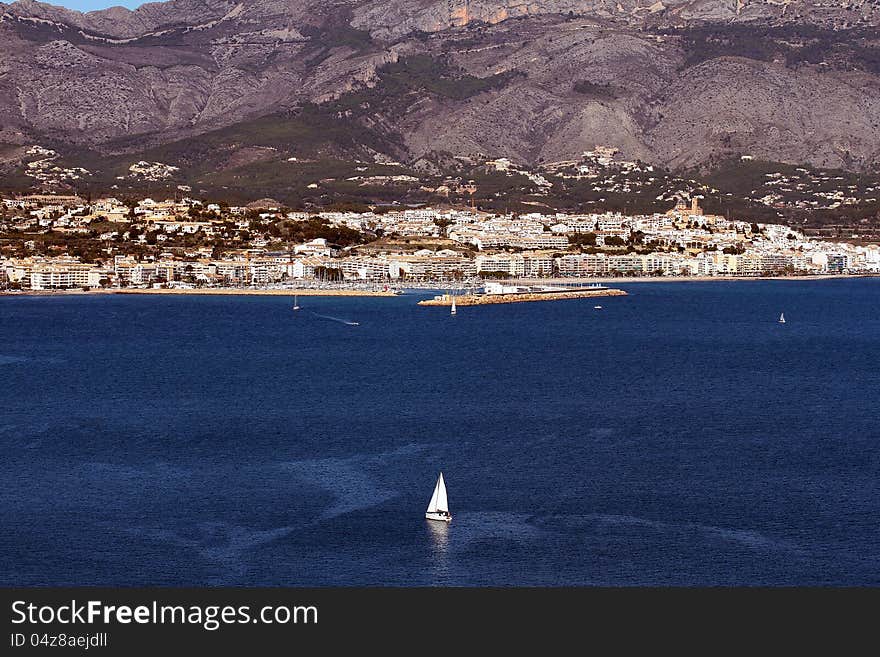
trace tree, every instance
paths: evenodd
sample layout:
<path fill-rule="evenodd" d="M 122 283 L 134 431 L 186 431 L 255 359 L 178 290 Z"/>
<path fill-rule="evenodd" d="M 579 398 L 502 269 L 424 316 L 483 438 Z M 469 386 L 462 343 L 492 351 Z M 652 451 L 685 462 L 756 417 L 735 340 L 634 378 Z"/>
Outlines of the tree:
<path fill-rule="evenodd" d="M 341 281 L 344 277 L 342 270 L 337 268 L 330 268 L 323 266 L 319 266 L 314 268 L 314 278 L 329 281 Z"/>
<path fill-rule="evenodd" d="M 433 220 L 434 224 L 440 228 L 440 234 L 443 238 L 447 236 L 447 227 L 453 223 L 449 218 L 445 217 L 438 217 Z M 377 236 L 380 236 L 378 229 L 376 232 Z"/>
<path fill-rule="evenodd" d="M 581 246 L 596 246 L 597 235 L 593 232 L 589 232 L 587 233 L 576 233 L 570 234 L 568 238 L 570 244 Z"/>

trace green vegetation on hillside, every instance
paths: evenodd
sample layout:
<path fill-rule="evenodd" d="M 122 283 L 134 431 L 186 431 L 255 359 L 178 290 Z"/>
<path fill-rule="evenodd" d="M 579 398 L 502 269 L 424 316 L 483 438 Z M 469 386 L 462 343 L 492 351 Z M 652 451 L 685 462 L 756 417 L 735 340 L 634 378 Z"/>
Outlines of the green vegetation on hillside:
<path fill-rule="evenodd" d="M 602 100 L 613 100 L 617 97 L 618 93 L 617 89 L 612 84 L 591 82 L 587 80 L 581 80 L 574 83 L 573 90 L 577 93 L 593 99 Z"/>
<path fill-rule="evenodd" d="M 779 219 L 780 213 L 790 220 L 810 225 L 867 223 L 880 226 L 880 204 L 877 200 L 880 174 L 867 172 L 860 173 L 834 169 L 820 169 L 760 160 L 745 161 L 735 158 L 721 162 L 702 179 L 710 185 L 732 195 L 729 202 L 742 215 L 742 208 L 747 206 L 758 221 L 762 220 L 762 207 L 767 219 Z M 811 208 L 809 203 L 819 197 L 825 206 L 830 205 L 833 194 L 841 192 L 860 200 L 858 204 L 842 204 L 836 208 Z M 749 199 L 759 197 L 771 192 L 779 194 L 785 207 L 774 209 L 758 203 L 749 203 Z M 768 181 L 781 180 L 786 184 L 769 186 Z"/>
<path fill-rule="evenodd" d="M 344 226 L 333 226 L 325 219 L 314 217 L 305 221 L 293 221 L 287 220 L 270 226 L 269 233 L 273 238 L 292 243 L 300 243 L 318 238 L 326 239 L 328 243 L 343 247 L 363 243 L 367 240 L 364 235 L 358 231 Z"/>
<path fill-rule="evenodd" d="M 357 116 L 378 111 L 392 115 L 397 114 L 405 103 L 411 102 L 410 96 L 415 92 L 426 91 L 437 96 L 457 100 L 462 100 L 489 90 L 500 88 L 521 74 L 516 72 L 497 74 L 483 78 L 473 76 L 449 64 L 446 60 L 433 58 L 427 55 L 414 55 L 383 66 L 379 71 L 380 82 L 374 87 L 365 87 L 343 95 L 339 99 L 319 106 L 327 111 L 335 113 L 345 113 Z"/>
<path fill-rule="evenodd" d="M 778 26 L 740 25 L 712 25 L 661 30 L 662 34 L 678 36 L 685 54 L 684 69 L 714 58 L 737 56 L 763 61 L 782 60 L 789 68 L 807 64 L 822 64 L 841 69 L 856 68 L 877 74 L 880 70 L 880 47 L 877 43 L 875 31 L 869 28 L 856 28 L 845 30 L 831 30 L 808 24 L 792 23 Z"/>

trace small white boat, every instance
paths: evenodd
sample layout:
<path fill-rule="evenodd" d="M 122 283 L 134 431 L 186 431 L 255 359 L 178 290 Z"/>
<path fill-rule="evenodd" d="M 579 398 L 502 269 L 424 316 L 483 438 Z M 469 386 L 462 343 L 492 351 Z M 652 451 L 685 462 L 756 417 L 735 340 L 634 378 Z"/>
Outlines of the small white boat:
<path fill-rule="evenodd" d="M 300 310 L 300 306 L 298 304 L 297 299 L 297 295 L 295 295 L 294 300 L 294 304 L 292 308 L 294 311 L 299 310 Z"/>
<path fill-rule="evenodd" d="M 781 313 L 779 319 L 778 318 L 778 323 L 782 324 L 786 323 L 786 321 L 784 317 L 784 313 Z"/>
<path fill-rule="evenodd" d="M 455 301 L 455 297 L 453 295 L 451 307 L 451 312 L 450 310 L 451 315 L 456 315 L 457 313 L 456 305 Z"/>
<path fill-rule="evenodd" d="M 595 304 L 594 309 L 601 309 L 604 308 L 600 305 L 596 305 Z"/>
<path fill-rule="evenodd" d="M 439 476 L 430 501 L 425 514 L 426 519 L 450 523 L 453 517 L 449 514 L 447 495 L 444 479 L 441 471 Z"/>

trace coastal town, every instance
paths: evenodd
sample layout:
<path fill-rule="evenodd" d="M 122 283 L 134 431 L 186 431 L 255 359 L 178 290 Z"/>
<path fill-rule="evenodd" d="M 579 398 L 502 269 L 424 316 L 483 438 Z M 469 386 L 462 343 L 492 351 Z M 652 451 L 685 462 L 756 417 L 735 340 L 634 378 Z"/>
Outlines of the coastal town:
<path fill-rule="evenodd" d="M 782 224 L 757 223 L 709 214 L 700 207 L 700 198 L 681 193 L 663 213 L 631 215 L 610 212 L 570 213 L 492 213 L 472 207 L 390 207 L 317 209 L 310 211 L 288 208 L 269 198 L 238 207 L 189 197 L 171 199 L 83 198 L 73 195 L 11 195 L 0 200 L 0 289 L 7 291 L 135 289 L 286 288 L 350 285 L 426 286 L 500 279 L 579 279 L 625 277 L 749 277 L 880 273 L 880 248 L 876 244 L 824 241 Z"/>

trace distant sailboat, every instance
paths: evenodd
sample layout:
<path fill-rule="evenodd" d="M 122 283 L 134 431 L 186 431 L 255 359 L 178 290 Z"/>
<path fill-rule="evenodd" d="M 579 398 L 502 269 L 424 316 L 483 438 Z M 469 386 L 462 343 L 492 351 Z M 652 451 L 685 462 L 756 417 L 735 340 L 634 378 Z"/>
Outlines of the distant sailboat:
<path fill-rule="evenodd" d="M 782 324 L 786 323 L 786 321 L 784 317 L 784 313 L 781 313 L 779 319 L 778 318 L 778 323 Z"/>
<path fill-rule="evenodd" d="M 457 313 L 456 305 L 455 301 L 455 297 L 453 295 L 452 299 L 451 312 L 450 310 L 451 315 L 456 315 Z"/>
<path fill-rule="evenodd" d="M 425 519 L 440 521 L 449 523 L 453 519 L 448 509 L 447 493 L 442 472 L 439 475 L 430 501 L 425 514 Z"/>
<path fill-rule="evenodd" d="M 294 304 L 292 309 L 295 311 L 298 310 L 300 310 L 300 306 L 298 304 L 297 299 L 297 295 L 295 295 L 294 298 Z"/>

